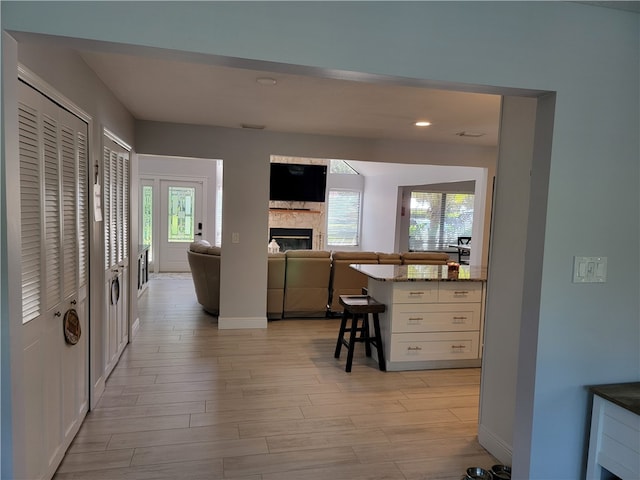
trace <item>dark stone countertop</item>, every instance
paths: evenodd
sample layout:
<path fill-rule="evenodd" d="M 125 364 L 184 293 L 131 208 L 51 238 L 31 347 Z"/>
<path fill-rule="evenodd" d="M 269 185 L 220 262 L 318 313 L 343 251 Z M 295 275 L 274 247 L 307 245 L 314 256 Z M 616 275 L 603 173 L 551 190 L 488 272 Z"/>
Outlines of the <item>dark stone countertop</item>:
<path fill-rule="evenodd" d="M 624 383 L 612 384 L 589 386 L 589 390 L 593 393 L 609 401 L 638 415 L 640 415 L 640 382 L 634 382 L 630 383 Z"/>
<path fill-rule="evenodd" d="M 351 268 L 359 271 L 368 277 L 377 281 L 396 282 L 446 281 L 477 282 L 481 282 L 486 281 L 487 275 L 487 267 L 460 265 L 458 273 L 454 276 L 449 274 L 447 265 L 413 265 L 367 264 L 350 264 Z"/>

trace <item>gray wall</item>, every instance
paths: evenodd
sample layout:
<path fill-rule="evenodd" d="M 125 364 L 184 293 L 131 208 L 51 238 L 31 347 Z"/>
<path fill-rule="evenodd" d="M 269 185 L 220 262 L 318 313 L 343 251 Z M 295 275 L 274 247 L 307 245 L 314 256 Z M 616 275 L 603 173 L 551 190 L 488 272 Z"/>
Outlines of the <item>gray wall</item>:
<path fill-rule="evenodd" d="M 639 39 L 637 14 L 570 2 L 298 2 L 199 2 L 188 4 L 164 2 L 161 8 L 153 8 L 154 22 L 149 21 L 149 2 L 118 2 L 108 3 L 2 2 L 2 21 L 5 28 L 213 54 L 218 56 L 313 66 L 328 74 L 337 70 L 431 80 L 436 85 L 477 85 L 478 90 L 507 93 L 527 89 L 557 92 L 552 137 L 534 152 L 533 164 L 550 156 L 547 196 L 539 199 L 535 194 L 546 191 L 545 180 L 532 177 L 528 231 L 544 232 L 543 237 L 525 257 L 521 336 L 527 335 L 520 347 L 518 398 L 515 409 L 514 469 L 518 479 L 580 478 L 582 470 L 588 399 L 585 384 L 638 380 L 640 376 L 638 248 L 616 248 L 610 234 L 637 247 L 639 227 L 638 176 Z M 571 284 L 573 255 L 608 256 L 608 280 L 606 284 Z M 236 230 L 239 234 L 266 229 L 266 220 L 251 228 L 250 222 L 267 214 L 252 211 L 245 218 L 241 193 L 225 197 L 225 236 Z M 258 255 L 243 255 L 251 248 L 264 250 L 262 235 L 254 245 L 251 239 L 231 250 L 230 259 L 238 264 L 241 277 L 255 266 Z M 225 164 L 225 191 L 238 191 L 246 185 L 243 173 L 245 159 L 229 155 L 230 162 Z M 267 197 L 265 182 L 249 185 L 259 197 Z M 631 201 L 621 205 L 619 192 L 626 192 Z M 251 291 L 259 287 L 247 274 Z M 267 174 L 267 162 L 263 171 L 253 171 L 259 177 Z"/>

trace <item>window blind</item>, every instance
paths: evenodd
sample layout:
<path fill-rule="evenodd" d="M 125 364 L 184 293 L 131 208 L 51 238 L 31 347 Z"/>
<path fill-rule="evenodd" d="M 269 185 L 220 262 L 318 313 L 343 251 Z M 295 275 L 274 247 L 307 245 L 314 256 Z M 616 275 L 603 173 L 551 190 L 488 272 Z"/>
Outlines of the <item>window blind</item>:
<path fill-rule="evenodd" d="M 355 246 L 359 244 L 360 209 L 361 207 L 361 192 L 353 190 L 330 189 L 328 197 L 327 232 L 327 241 L 328 245 L 337 246 Z"/>
<path fill-rule="evenodd" d="M 474 194 L 413 191 L 411 194 L 410 207 L 409 246 L 410 251 L 420 251 L 441 250 L 446 248 L 449 244 L 457 244 L 457 236 L 471 236 L 473 223 Z"/>

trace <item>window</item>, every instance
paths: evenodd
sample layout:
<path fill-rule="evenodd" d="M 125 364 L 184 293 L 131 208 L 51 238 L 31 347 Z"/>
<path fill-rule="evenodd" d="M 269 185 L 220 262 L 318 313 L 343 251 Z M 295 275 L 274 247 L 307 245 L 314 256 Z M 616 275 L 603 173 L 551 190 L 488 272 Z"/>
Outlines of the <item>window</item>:
<path fill-rule="evenodd" d="M 335 160 L 330 160 L 329 172 L 332 174 L 345 174 L 356 175 L 359 173 L 353 169 L 346 161 L 342 160 Z"/>
<path fill-rule="evenodd" d="M 450 244 L 457 244 L 457 236 L 471 236 L 472 232 L 474 201 L 474 195 L 465 193 L 450 193 L 413 191 L 411 193 L 410 210 L 409 243 L 409 251 L 418 251 L 441 250 L 445 248 Z"/>
<path fill-rule="evenodd" d="M 360 208 L 361 202 L 361 192 L 354 190 L 330 189 L 328 197 L 327 232 L 327 244 L 334 246 L 355 246 L 359 244 Z"/>

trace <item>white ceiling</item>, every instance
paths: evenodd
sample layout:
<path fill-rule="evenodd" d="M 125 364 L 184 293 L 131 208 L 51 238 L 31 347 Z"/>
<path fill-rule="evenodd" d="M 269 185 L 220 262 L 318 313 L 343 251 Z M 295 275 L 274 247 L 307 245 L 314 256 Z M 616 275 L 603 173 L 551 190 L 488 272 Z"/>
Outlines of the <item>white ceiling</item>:
<path fill-rule="evenodd" d="M 137 119 L 240 128 L 244 125 L 260 125 L 271 131 L 320 134 L 381 139 L 393 139 L 491 146 L 497 145 L 500 96 L 494 95 L 429 89 L 418 86 L 395 85 L 390 82 L 365 82 L 236 68 L 180 59 L 86 50 L 80 53 L 85 61 Z M 418 119 L 433 122 L 431 127 L 418 128 L 413 125 Z M 275 79 L 276 85 L 261 85 L 256 80 L 263 77 Z M 482 135 L 477 137 L 459 136 L 460 132 Z"/>
<path fill-rule="evenodd" d="M 427 79 L 393 78 L 353 72 L 320 71 L 301 66 L 291 66 L 178 52 L 57 37 L 22 35 L 25 41 L 44 41 L 76 50 L 136 119 L 240 128 L 244 125 L 262 126 L 271 131 L 463 144 L 477 146 L 497 146 L 500 102 L 497 88 L 490 86 L 449 85 Z M 640 1 L 600 1 L 579 3 L 636 12 L 640 11 Z M 261 77 L 274 78 L 277 84 L 269 86 L 259 84 L 255 81 Z M 431 127 L 417 128 L 412 124 L 417 120 L 432 121 Z M 529 95 L 537 92 L 521 90 L 514 94 Z M 459 136 L 460 131 L 482 136 Z"/>

